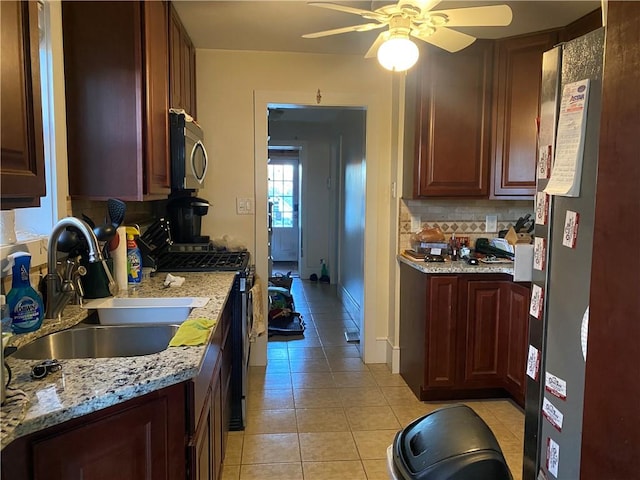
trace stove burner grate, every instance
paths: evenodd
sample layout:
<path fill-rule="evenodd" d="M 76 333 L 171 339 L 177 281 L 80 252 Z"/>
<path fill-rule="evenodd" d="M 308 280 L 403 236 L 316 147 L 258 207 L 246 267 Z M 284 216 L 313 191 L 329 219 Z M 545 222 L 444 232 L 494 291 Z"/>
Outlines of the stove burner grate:
<path fill-rule="evenodd" d="M 158 258 L 158 272 L 180 272 L 215 271 L 242 271 L 247 268 L 249 259 L 249 252 L 242 252 L 187 251 L 185 252 L 167 252 Z"/>

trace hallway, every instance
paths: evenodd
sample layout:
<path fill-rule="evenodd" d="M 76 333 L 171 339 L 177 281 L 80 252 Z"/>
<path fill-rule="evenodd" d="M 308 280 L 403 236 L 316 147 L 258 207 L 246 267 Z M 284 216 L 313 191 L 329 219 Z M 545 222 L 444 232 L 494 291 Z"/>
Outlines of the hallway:
<path fill-rule="evenodd" d="M 268 343 L 268 367 L 252 367 L 249 374 L 249 395 L 247 403 L 247 429 L 243 432 L 229 432 L 222 480 L 387 480 L 386 451 L 397 431 L 413 420 L 445 404 L 418 401 L 400 375 L 392 374 L 386 364 L 362 364 L 358 344 L 347 344 L 344 330 L 356 328 L 354 323 L 337 298 L 335 286 L 295 278 L 292 287 L 296 310 L 302 314 L 306 325 L 304 337 L 272 337 Z M 501 399 L 490 401 L 466 401 L 490 426 L 500 443 L 515 480 L 521 479 L 522 466 L 523 412 L 511 400 Z"/>

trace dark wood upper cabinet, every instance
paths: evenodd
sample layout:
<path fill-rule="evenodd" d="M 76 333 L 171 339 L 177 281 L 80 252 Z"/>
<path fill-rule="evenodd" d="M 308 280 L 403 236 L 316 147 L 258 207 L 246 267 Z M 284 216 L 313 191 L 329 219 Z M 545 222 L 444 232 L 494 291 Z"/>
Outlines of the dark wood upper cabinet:
<path fill-rule="evenodd" d="M 453 54 L 440 50 L 428 48 L 423 51 L 418 81 L 419 92 L 417 96 L 419 103 L 415 127 L 416 141 L 415 184 L 414 197 L 486 197 L 488 192 L 491 77 L 492 77 L 493 42 L 478 40 L 468 48 Z"/>
<path fill-rule="evenodd" d="M 170 106 L 173 108 L 179 108 L 184 110 L 195 118 L 196 116 L 196 93 L 195 70 L 195 48 L 180 19 L 173 6 L 171 6 L 170 17 L 169 39 L 170 49 Z"/>
<path fill-rule="evenodd" d="M 495 55 L 493 118 L 492 127 L 492 198 L 533 198 L 536 186 L 535 170 L 537 155 L 537 118 L 539 114 L 539 106 L 541 81 L 542 55 L 557 43 L 558 35 L 557 30 L 538 34 L 515 37 L 497 41 Z"/>
<path fill-rule="evenodd" d="M 38 2 L 3 1 L 0 2 L 2 35 L 1 48 L 0 96 L 1 100 L 1 184 L 2 209 L 39 206 L 41 197 L 45 195 L 45 173 L 39 55 Z"/>
<path fill-rule="evenodd" d="M 169 89 L 169 45 L 168 41 L 169 5 L 165 2 L 62 2 L 67 118 L 67 128 L 70 195 L 75 198 L 102 199 L 116 197 L 126 200 L 147 200 L 166 197 L 170 190 L 168 115 Z"/>
<path fill-rule="evenodd" d="M 598 8 L 587 14 L 568 25 L 560 32 L 560 41 L 566 42 L 586 34 L 599 28 L 602 27 L 602 12 L 601 8 Z"/>

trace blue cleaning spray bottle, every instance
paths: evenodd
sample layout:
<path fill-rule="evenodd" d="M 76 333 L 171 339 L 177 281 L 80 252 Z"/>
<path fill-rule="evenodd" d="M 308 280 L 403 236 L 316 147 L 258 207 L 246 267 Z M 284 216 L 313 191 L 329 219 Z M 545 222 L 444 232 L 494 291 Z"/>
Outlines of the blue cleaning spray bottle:
<path fill-rule="evenodd" d="M 15 333 L 23 333 L 35 331 L 40 328 L 44 317 L 44 305 L 42 299 L 36 290 L 31 286 L 29 273 L 30 273 L 31 254 L 27 252 L 17 252 L 7 256 L 8 264 L 4 271 L 12 270 L 12 287 L 7 296 L 7 302 L 9 309 L 9 313 L 12 319 L 12 328 Z"/>

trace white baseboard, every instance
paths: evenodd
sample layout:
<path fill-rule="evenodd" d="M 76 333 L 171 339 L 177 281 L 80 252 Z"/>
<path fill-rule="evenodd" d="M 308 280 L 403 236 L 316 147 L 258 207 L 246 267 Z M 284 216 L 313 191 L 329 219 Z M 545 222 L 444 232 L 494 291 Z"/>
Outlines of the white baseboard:
<path fill-rule="evenodd" d="M 387 364 L 390 365 L 392 373 L 399 373 L 400 353 L 400 349 L 398 346 L 394 346 L 387 338 L 386 348 L 387 348 L 386 352 Z"/>

